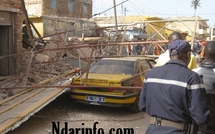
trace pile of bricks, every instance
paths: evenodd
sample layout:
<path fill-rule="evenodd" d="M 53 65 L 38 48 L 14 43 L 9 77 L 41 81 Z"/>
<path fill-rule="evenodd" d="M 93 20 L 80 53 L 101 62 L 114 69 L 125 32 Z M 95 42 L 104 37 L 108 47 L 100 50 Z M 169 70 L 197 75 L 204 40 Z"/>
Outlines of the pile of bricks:
<path fill-rule="evenodd" d="M 18 75 L 10 77 L 11 78 L 0 79 L 0 100 L 4 99 L 5 97 L 10 96 L 15 94 L 14 90 L 3 89 L 3 88 L 10 87 L 19 87 L 24 85 L 29 86 L 38 83 L 43 80 L 49 78 L 56 76 L 74 68 L 72 65 L 66 62 L 66 58 L 70 57 L 71 56 L 78 56 L 78 53 L 76 49 L 57 49 L 60 48 L 65 48 L 68 44 L 69 43 L 68 39 L 65 35 L 61 34 L 63 35 L 54 36 L 50 38 L 50 41 L 48 41 L 44 49 L 44 51 L 40 51 L 39 53 L 34 52 L 34 54 L 30 53 L 23 55 L 22 60 L 22 70 Z M 45 49 L 55 49 L 46 51 Z M 23 83 L 25 79 L 27 79 L 26 83 Z M 17 88 L 16 91 L 18 91 Z"/>
<path fill-rule="evenodd" d="M 75 50 L 61 49 L 58 48 L 65 48 L 68 44 L 68 38 L 63 34 L 60 35 L 51 37 L 50 40 L 51 41 L 48 41 L 44 49 L 52 49 L 54 50 L 43 51 L 34 55 L 32 59 L 32 64 L 31 64 L 29 73 L 27 74 L 28 76 L 28 82 L 29 84 L 33 82 L 33 83 L 37 83 L 45 79 L 50 78 L 57 75 L 64 73 L 66 71 L 73 69 L 73 66 L 65 62 L 65 60 L 68 56 L 73 55 L 77 55 L 77 53 L 75 53 Z M 28 55 L 25 55 L 25 57 L 23 57 L 23 61 L 25 66 L 25 70 L 22 71 L 23 76 L 26 75 L 26 68 L 28 68 L 29 64 L 31 59 L 26 57 L 32 57 Z"/>

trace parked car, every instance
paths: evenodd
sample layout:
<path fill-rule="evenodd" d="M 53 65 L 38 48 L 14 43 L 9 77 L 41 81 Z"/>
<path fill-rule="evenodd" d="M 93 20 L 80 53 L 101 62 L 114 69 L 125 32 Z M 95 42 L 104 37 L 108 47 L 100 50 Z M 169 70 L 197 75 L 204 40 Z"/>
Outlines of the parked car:
<path fill-rule="evenodd" d="M 103 58 L 90 67 L 88 74 L 88 78 L 86 79 L 87 72 L 81 76 L 75 77 L 72 84 L 78 86 L 71 89 L 71 97 L 78 102 L 87 104 L 96 105 L 110 106 L 115 107 L 122 107 L 126 106 L 131 108 L 134 112 L 139 112 L 138 102 L 139 98 L 139 94 L 142 87 L 143 79 L 144 81 L 144 76 L 147 71 L 152 68 L 155 63 L 154 59 L 145 57 L 133 57 L 111 58 Z M 85 84 L 87 86 L 80 86 Z"/>

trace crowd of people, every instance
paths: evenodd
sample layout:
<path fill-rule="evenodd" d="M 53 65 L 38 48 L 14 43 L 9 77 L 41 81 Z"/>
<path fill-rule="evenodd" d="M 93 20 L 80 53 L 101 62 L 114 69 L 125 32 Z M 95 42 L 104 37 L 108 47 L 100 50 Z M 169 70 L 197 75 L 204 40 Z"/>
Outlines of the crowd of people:
<path fill-rule="evenodd" d="M 127 51 L 129 55 L 160 55 L 164 52 L 166 56 L 167 55 L 168 56 L 168 51 L 165 50 L 169 50 L 168 49 L 168 44 L 164 44 L 159 46 L 158 44 L 148 44 L 140 45 L 142 44 L 136 45 L 131 45 L 133 44 L 129 45 L 128 46 Z M 201 62 L 204 55 L 204 50 L 203 50 L 206 43 L 206 41 L 202 40 L 195 39 L 193 43 L 192 59 L 195 60 L 196 60 L 197 63 L 199 63 Z M 178 32 L 173 32 L 173 34 L 180 34 L 180 38 L 182 39 L 182 35 Z M 139 40 L 144 41 L 146 41 L 146 39 L 142 39 L 144 40 L 139 39 Z M 193 67 L 190 68 L 197 68 L 195 66 Z M 190 67 L 190 65 L 189 64 L 189 69 Z M 165 52 L 163 51 L 166 51 L 166 54 Z M 166 58 L 168 59 L 170 58 Z M 194 60 L 193 62 L 195 62 Z M 159 62 L 158 64 L 160 64 Z M 194 58 L 195 57 L 197 58 Z"/>
<path fill-rule="evenodd" d="M 151 117 L 151 124 L 147 127 L 146 134 L 215 134 L 215 41 L 208 41 L 205 46 L 204 53 L 205 60 L 198 66 L 196 58 L 193 54 L 193 51 L 189 43 L 182 39 L 182 35 L 177 32 L 173 32 L 170 36 L 169 41 L 168 48 L 166 52 L 160 55 L 157 61 L 157 65 L 153 68 L 146 74 L 142 89 L 140 95 L 139 106 L 141 111 L 147 112 Z"/>

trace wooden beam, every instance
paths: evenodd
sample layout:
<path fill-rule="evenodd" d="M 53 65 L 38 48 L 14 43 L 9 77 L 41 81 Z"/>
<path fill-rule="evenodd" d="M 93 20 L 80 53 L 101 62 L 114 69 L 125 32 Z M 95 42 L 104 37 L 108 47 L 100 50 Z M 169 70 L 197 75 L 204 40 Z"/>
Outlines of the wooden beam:
<path fill-rule="evenodd" d="M 27 11 L 25 7 L 25 3 L 24 0 L 21 0 L 21 8 L 24 13 L 25 17 L 26 17 L 24 21 L 25 21 L 27 31 L 30 41 L 30 45 L 33 46 L 34 46 L 33 41 L 33 35 L 32 31 L 30 27 L 30 24 L 28 16 Z"/>
<path fill-rule="evenodd" d="M 164 43 L 168 43 L 168 41 L 166 40 L 160 40 L 156 41 L 152 41 L 136 42 L 128 42 L 118 43 L 102 44 L 85 45 L 79 45 L 66 47 L 58 48 L 47 49 L 43 49 L 36 51 L 34 51 L 35 53 L 43 51 L 58 50 L 70 49 L 75 48 L 73 49 L 81 48 L 85 48 L 90 47 L 88 48 L 99 46 L 113 46 L 122 45 L 126 45 L 133 44 L 131 45 L 146 44 L 153 44 Z M 32 53 L 30 52 L 26 52 L 24 53 L 20 53 L 3 56 L 0 56 L 0 59 L 13 56 L 28 54 Z"/>
<path fill-rule="evenodd" d="M 156 33 L 148 39 L 146 40 L 149 41 L 155 36 L 169 24 L 168 22 L 167 24 L 158 31 L 156 29 Z M 148 24 L 155 29 L 150 23 L 146 23 Z M 165 41 L 168 41 L 165 39 L 164 37 Z"/>
<path fill-rule="evenodd" d="M 195 17 L 194 19 L 171 19 L 167 20 L 169 19 L 164 20 L 160 20 L 148 21 L 144 21 L 144 19 L 142 23 L 156 23 L 154 22 L 158 23 L 161 22 L 159 23 L 164 22 L 172 22 L 185 21 L 195 21 Z M 199 21 L 209 21 L 209 19 L 196 19 Z"/>
<path fill-rule="evenodd" d="M 37 34 L 39 38 L 39 40 L 41 40 L 44 45 L 45 43 L 42 37 L 39 32 L 35 26 L 32 22 L 33 21 L 29 20 L 30 25 L 31 25 Z"/>
<path fill-rule="evenodd" d="M 164 38 L 166 37 L 162 37 L 164 36 L 159 32 L 162 30 L 170 23 L 168 22 L 165 26 L 158 31 L 155 27 L 154 29 L 154 26 L 149 23 L 148 23 L 157 33 L 158 34 L 165 40 L 168 40 Z"/>
<path fill-rule="evenodd" d="M 84 81 L 84 85 L 86 85 L 88 77 L 89 71 L 91 64 L 91 60 L 93 55 L 94 47 L 92 47 L 92 48 L 89 60 L 88 61 L 87 69 L 86 76 Z"/>

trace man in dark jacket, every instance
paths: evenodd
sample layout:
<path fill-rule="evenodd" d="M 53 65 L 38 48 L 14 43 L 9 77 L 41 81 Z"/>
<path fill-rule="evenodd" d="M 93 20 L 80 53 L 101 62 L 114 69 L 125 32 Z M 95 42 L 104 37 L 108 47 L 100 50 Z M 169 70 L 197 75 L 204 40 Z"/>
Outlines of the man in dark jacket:
<path fill-rule="evenodd" d="M 164 65 L 159 67 L 155 67 L 146 74 L 144 83 L 140 94 L 140 98 L 139 105 L 141 110 L 147 112 L 151 117 L 151 123 L 146 130 L 146 134 L 186 134 L 188 130 L 188 125 L 193 119 L 198 125 L 207 123 L 209 119 L 210 111 L 206 101 L 206 95 L 204 85 L 202 80 L 200 76 L 196 73 L 188 69 L 187 66 L 190 60 L 191 52 L 191 48 L 190 44 L 183 40 L 174 40 L 169 46 L 169 50 L 170 60 Z"/>
<path fill-rule="evenodd" d="M 211 111 L 210 123 L 206 125 L 199 126 L 199 130 L 198 134 L 215 134 L 215 98 L 215 41 L 210 41 L 206 44 L 204 52 L 206 60 L 203 62 L 199 68 L 192 70 L 196 72 L 201 76 L 202 76 L 205 87 L 208 100 L 210 109 Z"/>

